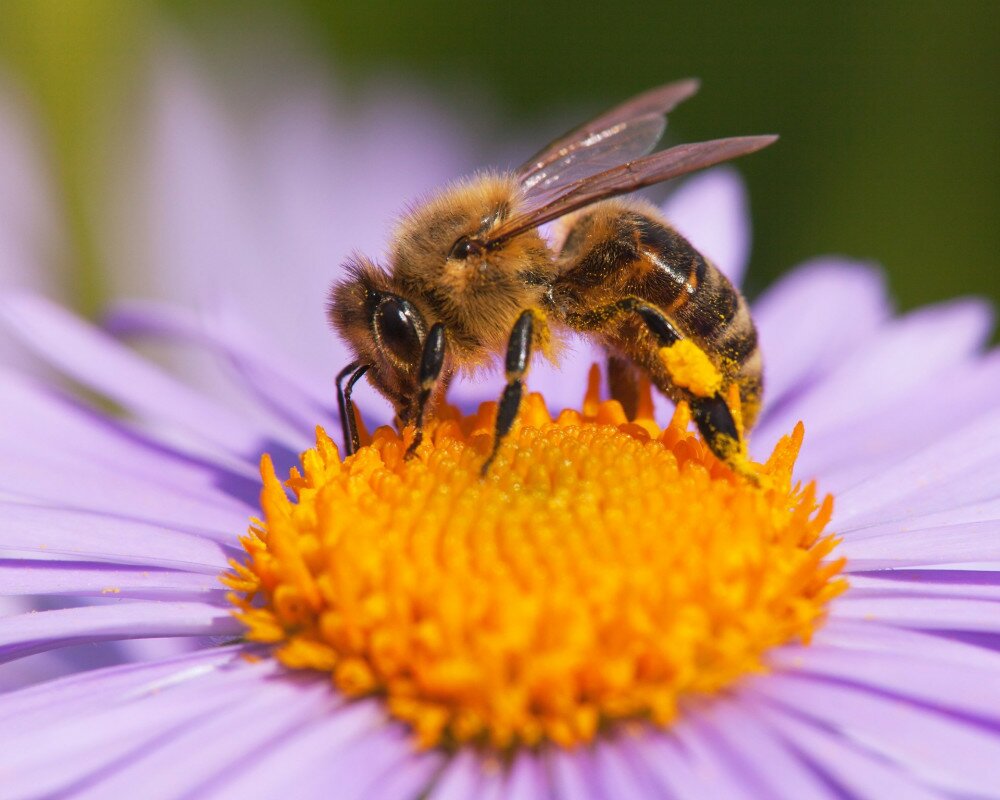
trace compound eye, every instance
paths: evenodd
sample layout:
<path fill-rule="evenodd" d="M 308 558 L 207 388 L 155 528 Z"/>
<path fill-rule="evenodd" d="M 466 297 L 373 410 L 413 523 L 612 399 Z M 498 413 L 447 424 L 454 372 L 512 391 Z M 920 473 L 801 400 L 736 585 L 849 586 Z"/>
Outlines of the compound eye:
<path fill-rule="evenodd" d="M 381 301 L 375 311 L 373 322 L 375 335 L 380 349 L 395 366 L 404 371 L 412 371 L 418 367 L 421 359 L 424 325 L 419 313 L 407 300 L 389 295 Z"/>
<path fill-rule="evenodd" d="M 449 259 L 461 260 L 465 260 L 472 256 L 477 256 L 483 253 L 485 248 L 482 242 L 474 238 L 467 236 L 461 236 L 453 245 L 449 253 Z"/>

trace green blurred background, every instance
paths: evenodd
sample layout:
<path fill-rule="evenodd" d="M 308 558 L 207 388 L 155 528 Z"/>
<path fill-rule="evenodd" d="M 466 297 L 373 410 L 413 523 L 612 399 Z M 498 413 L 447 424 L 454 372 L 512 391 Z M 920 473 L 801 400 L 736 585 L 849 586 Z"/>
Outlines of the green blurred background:
<path fill-rule="evenodd" d="M 671 129 L 686 140 L 778 131 L 780 145 L 739 165 L 750 186 L 755 234 L 751 295 L 798 261 L 820 253 L 841 253 L 884 264 L 901 307 L 974 292 L 1000 302 L 1000 2 L 889 0 L 874 3 L 784 2 L 611 3 L 607 2 L 487 3 L 447 0 L 402 4 L 383 2 L 131 0 L 5 0 L 0 18 L 0 63 L 24 88 L 44 122 L 73 244 L 71 261 L 62 271 L 80 308 L 94 312 L 104 295 L 87 207 L 100 182 L 102 134 L 140 88 L 141 65 L 157 27 L 165 25 L 209 51 L 227 38 L 280 26 L 349 86 L 398 73 L 430 83 L 481 136 L 481 108 L 489 108 L 489 120 L 509 120 L 512 129 L 552 129 L 553 120 L 570 121 L 657 83 L 691 74 L 703 78 L 703 93 L 676 115 Z"/>

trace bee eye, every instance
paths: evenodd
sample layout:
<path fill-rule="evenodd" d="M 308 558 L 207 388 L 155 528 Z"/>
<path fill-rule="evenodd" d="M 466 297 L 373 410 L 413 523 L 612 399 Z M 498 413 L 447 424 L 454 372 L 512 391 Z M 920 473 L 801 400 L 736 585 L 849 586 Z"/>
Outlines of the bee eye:
<path fill-rule="evenodd" d="M 486 249 L 482 242 L 468 236 L 461 236 L 453 245 L 449 253 L 449 259 L 464 260 L 468 259 L 470 256 L 479 255 Z"/>
<path fill-rule="evenodd" d="M 376 340 L 382 352 L 397 367 L 405 371 L 413 370 L 421 362 L 423 322 L 417 310 L 405 299 L 387 295 L 379 304 L 374 314 L 373 323 Z"/>

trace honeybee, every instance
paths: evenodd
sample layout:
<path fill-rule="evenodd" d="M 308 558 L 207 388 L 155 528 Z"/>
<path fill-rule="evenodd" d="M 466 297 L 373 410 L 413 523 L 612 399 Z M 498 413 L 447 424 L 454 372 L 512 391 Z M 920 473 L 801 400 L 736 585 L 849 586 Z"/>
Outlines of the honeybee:
<path fill-rule="evenodd" d="M 756 151 L 776 141 L 776 136 L 748 136 L 681 145 L 649 155 L 665 129 L 667 113 L 698 90 L 697 80 L 683 80 L 644 92 L 553 141 L 513 172 L 485 173 L 452 185 L 408 212 L 399 222 L 390 248 L 388 270 L 357 254 L 345 266 L 347 278 L 332 288 L 329 315 L 336 330 L 351 344 L 355 358 L 336 379 L 346 456 L 359 449 L 359 437 L 350 393 L 362 375 L 395 406 L 398 424 L 416 426 L 406 457 L 416 454 L 427 418 L 457 372 L 474 370 L 503 353 L 506 381 L 499 403 L 492 449 L 481 469 L 484 477 L 517 417 L 533 351 L 557 359 L 561 334 L 569 329 L 595 338 L 608 353 L 610 393 L 634 415 L 639 375 L 644 373 L 657 388 L 676 402 L 685 401 L 707 446 L 723 461 L 742 472 L 745 446 L 727 396 L 731 385 L 738 387 L 744 428 L 752 426 L 762 399 L 762 364 L 755 327 L 744 299 L 723 274 L 668 223 L 654 206 L 638 200 L 612 198 Z M 665 354 L 683 342 L 685 353 L 702 358 L 713 380 L 698 382 L 682 379 Z M 561 245 L 552 247 L 539 232 L 540 224 L 567 217 Z"/>

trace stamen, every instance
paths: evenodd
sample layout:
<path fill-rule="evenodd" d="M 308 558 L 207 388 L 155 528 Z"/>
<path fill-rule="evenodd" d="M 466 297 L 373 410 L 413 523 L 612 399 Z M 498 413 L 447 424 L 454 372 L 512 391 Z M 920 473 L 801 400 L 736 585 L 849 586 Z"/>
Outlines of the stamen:
<path fill-rule="evenodd" d="M 483 481 L 478 471 L 491 446 L 495 403 L 466 418 L 449 409 L 428 429 L 415 459 L 403 460 L 413 431 L 377 430 L 370 443 L 344 463 L 324 431 L 283 486 L 266 455 L 262 460 L 262 516 L 243 539 L 248 559 L 224 577 L 251 640 L 274 644 L 276 657 L 288 667 L 326 671 L 348 696 L 381 695 L 390 713 L 411 726 L 423 747 L 475 744 L 502 750 L 548 741 L 571 747 L 626 719 L 667 727 L 676 716 L 679 698 L 717 693 L 745 675 L 766 670 L 766 651 L 789 641 L 809 641 L 829 600 L 845 588 L 840 560 L 826 560 L 836 541 L 821 534 L 833 511 L 831 497 L 818 502 L 814 485 L 793 486 L 790 474 L 804 433 L 801 424 L 778 444 L 766 464 L 751 466 L 762 479 L 759 487 L 729 471 L 689 429 L 690 413 L 682 404 L 665 430 L 655 425 L 647 386 L 636 421 L 627 420 L 618 402 L 598 402 L 595 375 L 582 411 L 564 410 L 553 420 L 539 395 L 528 396 L 518 424 Z"/>

